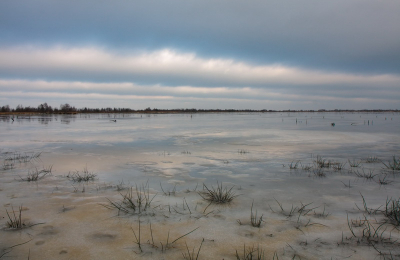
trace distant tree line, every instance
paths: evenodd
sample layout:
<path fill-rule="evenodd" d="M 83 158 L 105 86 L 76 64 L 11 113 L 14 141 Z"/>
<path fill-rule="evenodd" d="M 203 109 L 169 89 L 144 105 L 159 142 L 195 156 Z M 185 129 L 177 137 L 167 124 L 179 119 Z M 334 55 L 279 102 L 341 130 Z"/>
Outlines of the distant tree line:
<path fill-rule="evenodd" d="M 60 108 L 54 108 L 46 103 L 43 103 L 36 107 L 27 106 L 19 105 L 14 109 L 10 108 L 9 105 L 2 106 L 1 108 L 1 112 L 12 112 L 33 113 L 60 113 L 64 112 L 66 113 L 77 112 L 77 110 L 75 107 L 71 106 L 68 104 L 64 104 L 60 105 Z"/>
<path fill-rule="evenodd" d="M 9 105 L 2 106 L 0 109 L 0 112 L 10 113 L 14 112 L 23 113 L 45 113 L 49 114 L 66 113 L 125 113 L 134 112 L 136 111 L 129 108 L 86 108 L 88 107 L 81 108 L 77 108 L 67 103 L 61 104 L 59 108 L 56 107 L 54 108 L 46 103 L 42 103 L 37 107 L 18 105 L 15 109 L 10 107 Z"/>
<path fill-rule="evenodd" d="M 34 107 L 19 105 L 15 108 L 10 108 L 8 104 L 1 107 L 0 112 L 5 113 L 34 113 L 57 114 L 64 114 L 87 113 L 205 113 L 232 112 L 389 112 L 387 111 L 395 112 L 399 112 L 399 110 L 386 110 L 378 109 L 370 110 L 366 109 L 360 110 L 343 110 L 339 109 L 329 110 L 324 109 L 314 110 L 268 110 L 264 109 L 262 110 L 240 109 L 242 110 L 234 109 L 201 109 L 189 108 L 166 109 L 148 108 L 141 110 L 135 110 L 128 108 L 113 108 L 109 107 L 105 108 L 77 108 L 67 103 L 61 104 L 59 108 L 56 107 L 54 108 L 46 103 L 42 103 L 38 107 Z"/>

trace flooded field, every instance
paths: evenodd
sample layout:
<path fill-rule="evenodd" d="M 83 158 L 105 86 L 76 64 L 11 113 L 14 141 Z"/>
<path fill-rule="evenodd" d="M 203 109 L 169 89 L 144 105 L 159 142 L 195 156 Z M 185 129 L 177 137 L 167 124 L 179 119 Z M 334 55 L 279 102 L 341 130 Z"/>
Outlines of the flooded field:
<path fill-rule="evenodd" d="M 210 114 L 141 115 L 137 114 L 94 114 L 31 116 L 20 116 L 12 121 L 8 116 L 0 117 L 0 258 L 9 259 L 251 259 L 400 259 L 400 113 L 252 113 Z"/>

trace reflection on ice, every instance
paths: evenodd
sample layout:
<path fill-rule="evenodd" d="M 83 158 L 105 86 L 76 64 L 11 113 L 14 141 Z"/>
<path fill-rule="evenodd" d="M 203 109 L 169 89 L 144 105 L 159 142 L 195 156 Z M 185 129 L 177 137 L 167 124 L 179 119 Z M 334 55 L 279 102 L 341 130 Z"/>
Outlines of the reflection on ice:
<path fill-rule="evenodd" d="M 236 250 L 242 259 L 251 249 L 262 251 L 266 259 L 343 259 L 399 259 L 399 227 L 395 219 L 400 187 L 398 168 L 390 169 L 400 159 L 400 114 L 334 113 L 267 113 L 251 114 L 227 114 L 160 115 L 111 115 L 35 116 L 15 118 L 14 122 L 3 118 L 0 122 L 0 199 L 3 206 L 1 225 L 6 226 L 8 212 L 14 211 L 18 217 L 18 208 L 22 205 L 21 217 L 23 221 L 37 225 L 12 231 L 4 229 L 0 231 L 1 250 L 11 259 L 41 258 L 46 259 L 185 259 L 182 254 L 201 245 L 199 259 L 237 259 Z M 211 203 L 200 196 L 206 187 L 216 187 L 217 183 L 227 185 L 237 197 L 227 204 Z M 153 198 L 148 208 L 140 212 L 115 208 L 109 209 L 101 206 L 113 202 L 117 205 L 146 205 L 146 197 Z M 96 177 L 74 181 L 74 173 L 84 174 L 85 170 Z M 38 180 L 23 181 L 38 172 Z M 137 243 L 140 222 L 141 249 Z M 52 169 L 46 175 L 40 176 L 42 169 Z"/>

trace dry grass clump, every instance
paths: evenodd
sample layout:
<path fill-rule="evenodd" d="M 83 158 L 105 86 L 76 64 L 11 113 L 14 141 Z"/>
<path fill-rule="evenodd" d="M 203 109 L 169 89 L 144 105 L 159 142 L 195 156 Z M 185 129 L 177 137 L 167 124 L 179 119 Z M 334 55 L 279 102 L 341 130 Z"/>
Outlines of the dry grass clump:
<path fill-rule="evenodd" d="M 395 171 L 400 171 L 400 159 L 396 159 L 395 155 L 394 157 L 393 155 L 393 159 L 392 161 L 388 161 L 388 163 L 387 164 L 382 161 L 382 162 L 385 166 L 387 169 Z"/>
<path fill-rule="evenodd" d="M 353 237 L 346 239 L 348 240 L 352 240 L 352 238 L 356 238 L 357 244 L 361 244 L 370 245 L 377 249 L 376 245 L 377 246 L 385 248 L 385 247 L 390 246 L 399 247 L 398 241 L 391 237 L 390 233 L 388 237 L 385 233 L 387 229 L 384 227 L 386 223 L 380 224 L 376 223 L 376 220 L 372 220 L 364 216 L 364 219 L 352 220 L 347 219 L 349 229 Z"/>
<path fill-rule="evenodd" d="M 149 192 L 149 188 L 148 183 L 146 185 L 142 185 L 139 189 L 136 185 L 136 190 L 134 191 L 132 186 L 126 194 L 119 194 L 122 196 L 122 200 L 118 201 L 112 201 L 108 198 L 109 204 L 100 204 L 109 209 L 118 209 L 118 214 L 121 212 L 128 214 L 129 213 L 133 214 L 136 213 L 140 214 L 144 212 L 149 209 L 153 200 L 157 194 L 155 194 L 151 199 Z"/>
<path fill-rule="evenodd" d="M 232 190 L 234 186 L 228 189 L 227 187 L 223 187 L 222 182 L 220 185 L 217 181 L 217 187 L 211 186 L 211 188 L 208 188 L 204 183 L 203 186 L 203 191 L 198 194 L 205 200 L 211 202 L 209 203 L 223 204 L 231 202 L 237 195 Z"/>
<path fill-rule="evenodd" d="M 363 211 L 370 215 L 375 214 L 382 214 L 387 218 L 387 222 L 385 223 L 389 223 L 395 226 L 400 226 L 400 198 L 398 199 L 388 198 L 386 201 L 385 207 L 381 206 L 375 209 L 371 208 L 368 207 L 366 202 L 365 199 L 361 193 L 361 195 L 363 200 Z M 361 211 L 362 209 L 361 209 L 356 205 Z"/>
<path fill-rule="evenodd" d="M 385 211 L 384 209 L 383 213 L 388 219 L 390 223 L 396 226 L 400 226 L 400 198 L 396 200 L 391 198 L 389 199 L 387 199 L 386 204 Z"/>
<path fill-rule="evenodd" d="M 288 165 L 291 170 L 294 169 L 294 170 L 298 169 L 298 167 L 300 163 L 300 161 L 296 161 L 296 162 L 293 161 Z"/>
<path fill-rule="evenodd" d="M 305 171 L 311 171 L 313 168 L 313 166 L 311 165 L 301 165 L 302 170 Z"/>
<path fill-rule="evenodd" d="M 41 154 L 41 152 L 33 153 L 27 153 L 23 154 L 15 152 L 14 154 L 9 156 L 4 159 L 3 164 L 1 167 L 2 170 L 10 170 L 15 168 L 15 163 L 17 162 L 22 163 L 26 163 L 30 162 L 39 158 Z"/>
<path fill-rule="evenodd" d="M 332 166 L 333 170 L 335 171 L 339 171 L 343 170 L 346 164 L 347 163 L 335 162 L 337 163 L 333 163 Z"/>
<path fill-rule="evenodd" d="M 331 166 L 332 165 L 330 160 L 323 159 L 322 157 L 317 155 L 317 158 L 315 162 L 317 166 L 317 167 L 322 168 L 330 168 Z"/>
<path fill-rule="evenodd" d="M 2 170 L 7 171 L 5 170 L 10 170 L 14 168 L 14 163 L 6 160 L 5 161 L 4 159 L 3 164 L 1 167 Z"/>
<path fill-rule="evenodd" d="M 87 167 L 86 166 L 81 174 L 79 171 L 76 171 L 71 173 L 70 171 L 66 177 L 74 182 L 86 182 L 93 181 L 97 175 L 93 173 L 88 171 Z"/>
<path fill-rule="evenodd" d="M 353 171 L 356 176 L 360 178 L 364 178 L 368 180 L 373 180 L 375 176 L 376 176 L 378 175 L 373 173 L 375 172 L 373 170 L 369 170 L 367 173 L 364 169 L 362 169 L 362 173 L 361 173 L 358 171 Z"/>
<path fill-rule="evenodd" d="M 34 160 L 38 159 L 40 157 L 42 152 L 31 153 L 30 156 L 28 153 L 22 154 L 16 152 L 11 156 L 8 157 L 4 160 L 9 161 L 17 161 L 21 163 L 26 163 L 31 161 Z"/>
<path fill-rule="evenodd" d="M 387 175 L 385 174 L 386 175 L 381 175 L 376 182 L 381 185 L 387 185 L 392 183 L 394 181 L 390 180 L 387 180 Z"/>
<path fill-rule="evenodd" d="M 46 167 L 41 170 L 38 170 L 36 167 L 34 171 L 28 171 L 28 173 L 26 177 L 24 178 L 20 177 L 21 180 L 24 181 L 30 182 L 33 181 L 37 181 L 43 178 L 48 174 L 51 174 L 52 170 L 52 165 L 51 165 L 46 168 Z"/>
<path fill-rule="evenodd" d="M 354 167 L 352 168 L 359 167 L 361 165 L 361 161 L 357 161 L 354 159 L 351 161 L 349 158 L 348 160 L 350 167 Z"/>

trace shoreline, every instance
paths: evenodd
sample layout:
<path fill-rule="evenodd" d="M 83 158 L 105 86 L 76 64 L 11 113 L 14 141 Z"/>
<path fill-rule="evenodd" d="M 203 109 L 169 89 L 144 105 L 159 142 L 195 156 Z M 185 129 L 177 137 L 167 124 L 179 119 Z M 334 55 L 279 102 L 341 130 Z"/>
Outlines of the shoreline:
<path fill-rule="evenodd" d="M 186 110 L 149 110 L 141 110 L 126 112 L 113 111 L 87 112 L 83 111 L 69 112 L 54 112 L 50 113 L 36 112 L 0 112 L 0 115 L 4 116 L 11 115 L 66 115 L 89 114 L 206 114 L 227 113 L 225 114 L 234 113 L 399 113 L 400 110 L 394 110 Z"/>

